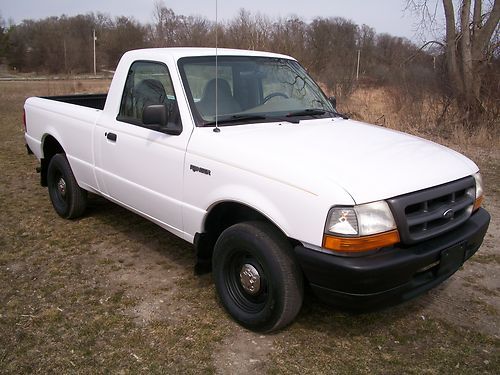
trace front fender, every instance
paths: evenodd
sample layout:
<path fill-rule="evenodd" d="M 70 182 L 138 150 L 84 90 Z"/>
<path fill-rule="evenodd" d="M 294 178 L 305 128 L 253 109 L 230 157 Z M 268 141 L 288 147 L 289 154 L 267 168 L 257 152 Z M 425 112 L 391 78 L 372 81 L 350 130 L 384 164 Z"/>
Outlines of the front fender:
<path fill-rule="evenodd" d="M 185 202 L 189 202 L 183 211 L 185 232 L 193 234 L 203 232 L 206 218 L 212 208 L 222 202 L 236 202 L 247 206 L 260 213 L 271 221 L 287 236 L 309 244 L 321 246 L 325 222 L 329 209 L 335 204 L 350 205 L 354 203 L 351 197 L 340 187 L 331 186 L 327 194 L 318 194 L 311 192 L 237 168 L 227 166 L 214 168 L 205 160 L 203 164 L 213 172 L 209 175 L 189 171 L 185 176 Z"/>

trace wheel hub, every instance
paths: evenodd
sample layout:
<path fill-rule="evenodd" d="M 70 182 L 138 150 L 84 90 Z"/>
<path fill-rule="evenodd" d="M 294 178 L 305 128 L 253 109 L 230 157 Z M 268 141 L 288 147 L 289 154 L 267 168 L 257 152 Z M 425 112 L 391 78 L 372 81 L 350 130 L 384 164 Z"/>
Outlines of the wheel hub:
<path fill-rule="evenodd" d="M 244 264 L 241 269 L 240 274 L 240 281 L 243 288 L 246 292 L 253 295 L 259 293 L 261 286 L 261 278 L 259 273 L 253 265 L 249 264 Z"/>
<path fill-rule="evenodd" d="M 57 188 L 62 197 L 65 197 L 66 193 L 66 184 L 65 180 L 61 177 L 57 183 Z"/>

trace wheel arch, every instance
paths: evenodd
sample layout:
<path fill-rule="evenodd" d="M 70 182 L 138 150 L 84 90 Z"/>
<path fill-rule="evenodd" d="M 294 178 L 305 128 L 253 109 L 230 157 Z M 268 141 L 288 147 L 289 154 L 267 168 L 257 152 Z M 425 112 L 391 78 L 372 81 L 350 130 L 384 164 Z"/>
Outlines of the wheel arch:
<path fill-rule="evenodd" d="M 47 178 L 48 166 L 53 156 L 59 153 L 65 153 L 64 149 L 58 140 L 53 136 L 49 134 L 45 134 L 42 139 L 42 157 L 40 161 L 41 163 L 40 177 L 41 179 L 40 181 L 42 186 L 47 186 Z"/>
<path fill-rule="evenodd" d="M 198 273 L 210 272 L 211 262 L 214 245 L 221 233 L 232 225 L 246 221 L 259 221 L 266 222 L 273 226 L 279 233 L 291 243 L 292 247 L 299 244 L 299 241 L 289 237 L 285 231 L 270 217 L 254 207 L 242 202 L 231 200 L 226 200 L 217 202 L 210 206 L 203 222 L 203 232 L 195 235 L 194 243 L 197 257 L 197 264 L 195 270 Z"/>

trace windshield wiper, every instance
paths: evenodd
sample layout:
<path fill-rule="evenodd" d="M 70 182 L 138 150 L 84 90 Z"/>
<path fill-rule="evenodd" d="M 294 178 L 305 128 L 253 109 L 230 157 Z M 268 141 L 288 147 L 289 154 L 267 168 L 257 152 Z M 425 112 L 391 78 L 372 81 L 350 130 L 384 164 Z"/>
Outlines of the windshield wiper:
<path fill-rule="evenodd" d="M 283 121 L 294 123 L 298 123 L 298 121 L 289 119 L 287 118 L 270 116 L 254 114 L 235 114 L 237 115 L 232 115 L 228 117 L 217 120 L 217 124 L 221 125 L 240 122 L 243 121 L 248 121 L 269 120 L 278 122 Z M 211 121 L 204 124 L 206 126 L 215 125 L 216 121 Z"/>
<path fill-rule="evenodd" d="M 285 117 L 295 117 L 308 116 L 312 116 L 323 115 L 327 113 L 337 117 L 340 117 L 344 119 L 348 119 L 348 117 L 347 116 L 337 112 L 324 109 L 314 108 L 309 108 L 288 113 Z"/>

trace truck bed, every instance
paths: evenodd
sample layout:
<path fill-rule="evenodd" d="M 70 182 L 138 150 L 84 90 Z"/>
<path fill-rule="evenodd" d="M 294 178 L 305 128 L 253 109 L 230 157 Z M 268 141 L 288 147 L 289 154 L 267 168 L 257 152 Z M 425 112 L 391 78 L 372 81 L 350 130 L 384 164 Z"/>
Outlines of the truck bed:
<path fill-rule="evenodd" d="M 77 105 L 97 109 L 103 110 L 106 101 L 107 95 L 106 93 L 102 94 L 81 94 L 73 95 L 51 96 L 45 96 L 41 98 Z"/>

